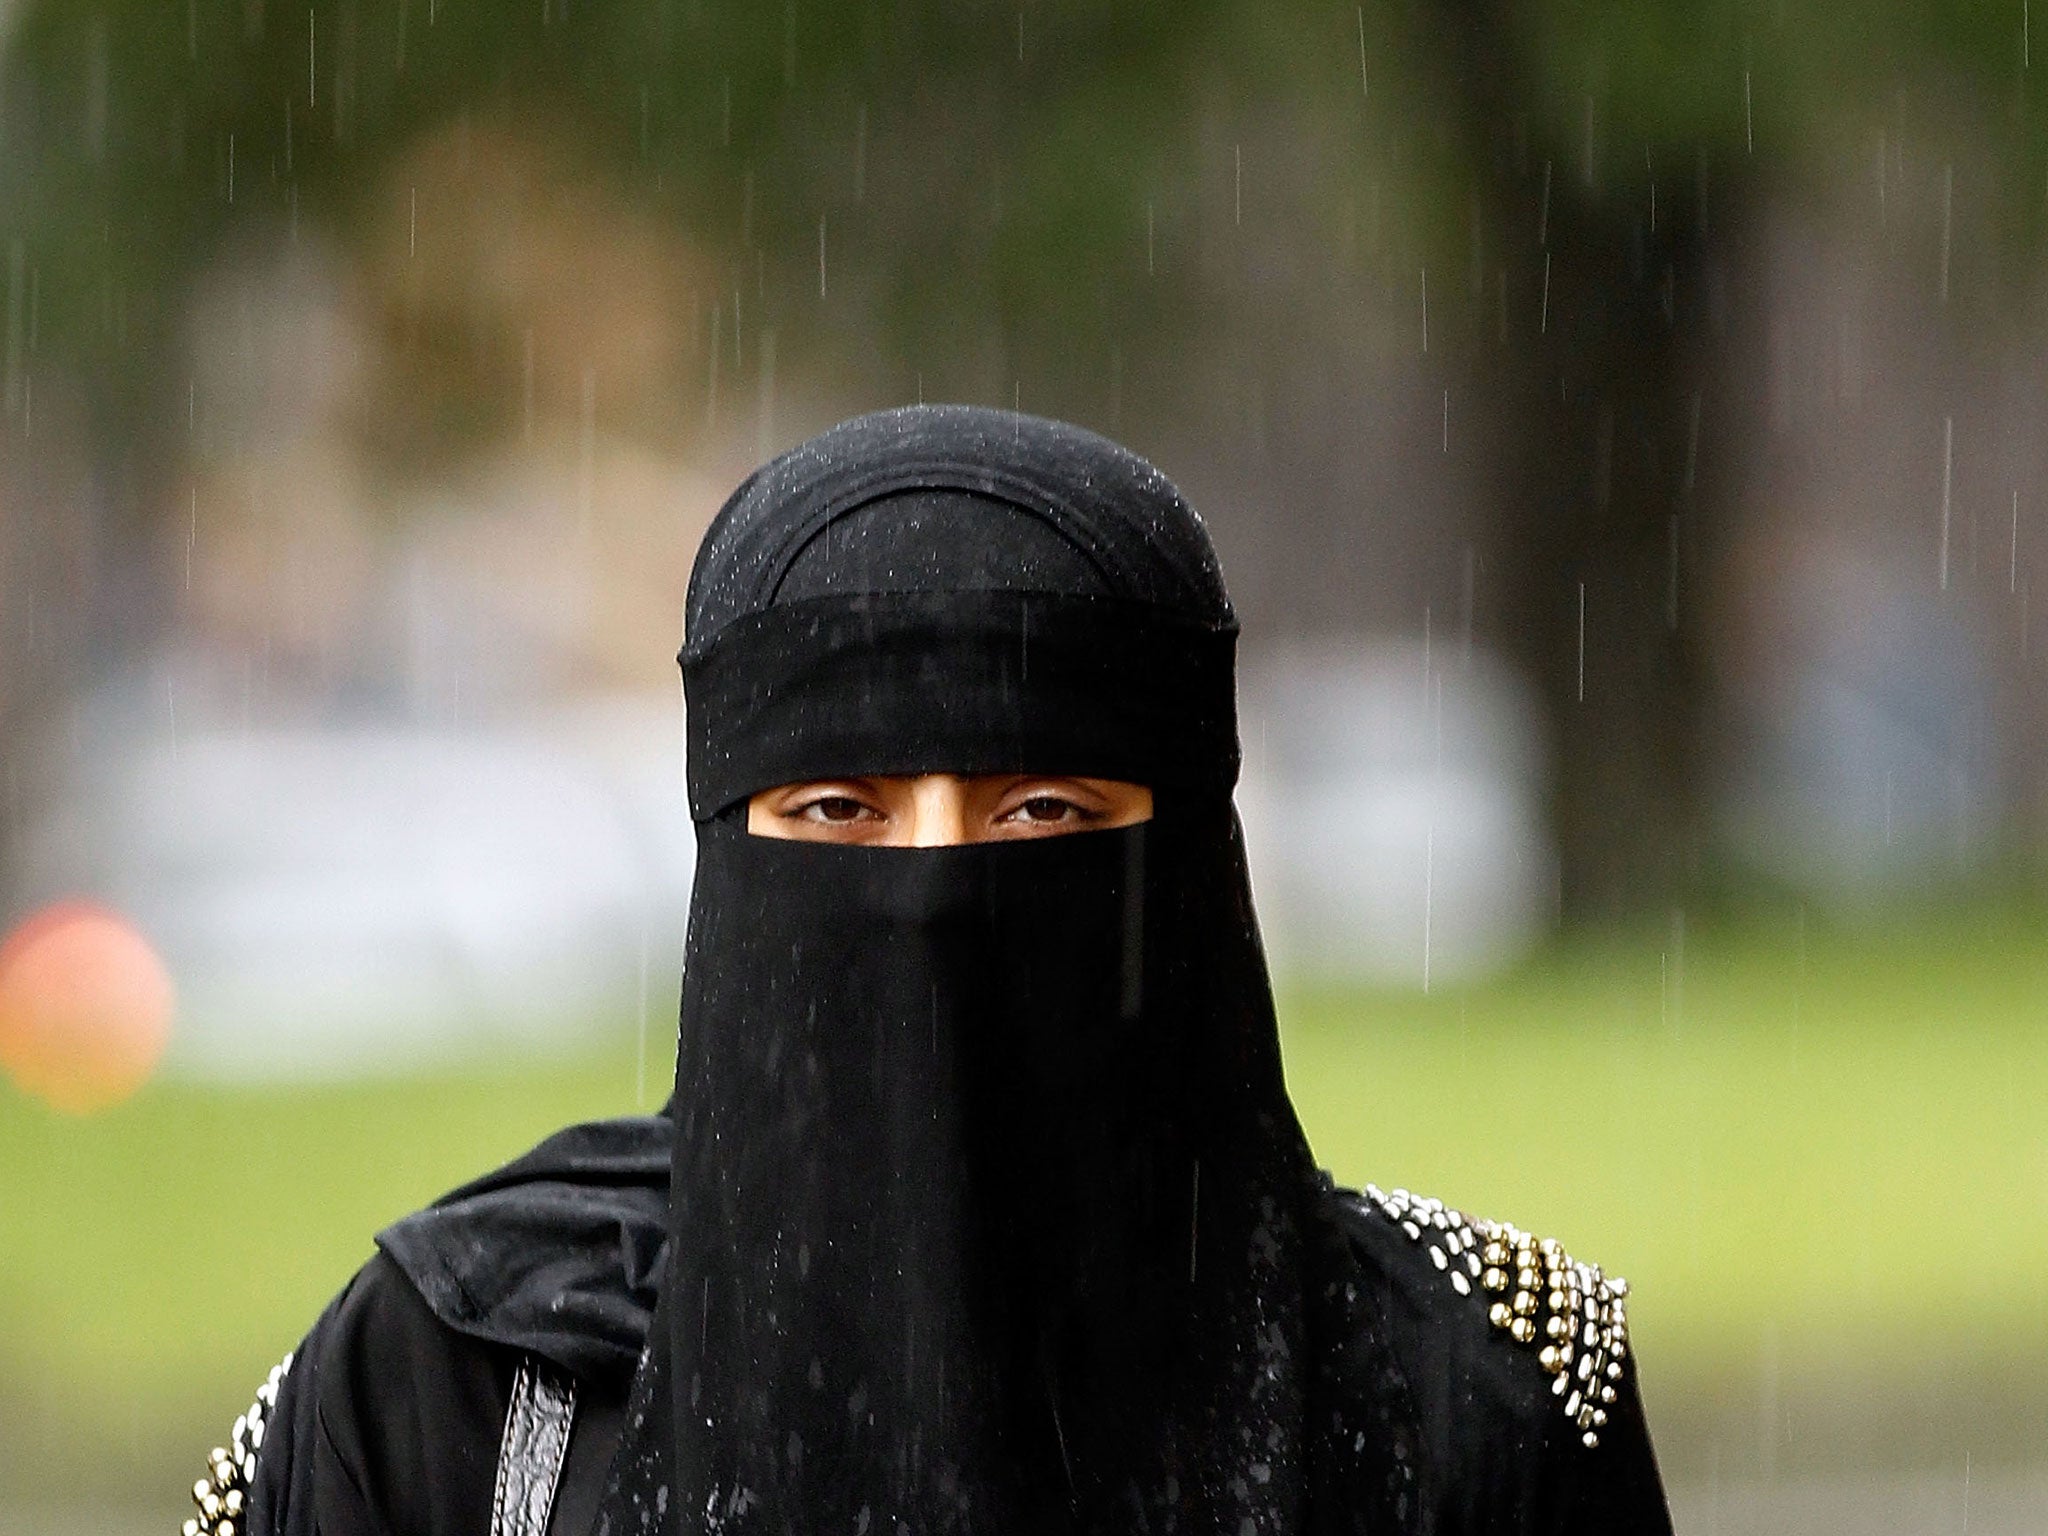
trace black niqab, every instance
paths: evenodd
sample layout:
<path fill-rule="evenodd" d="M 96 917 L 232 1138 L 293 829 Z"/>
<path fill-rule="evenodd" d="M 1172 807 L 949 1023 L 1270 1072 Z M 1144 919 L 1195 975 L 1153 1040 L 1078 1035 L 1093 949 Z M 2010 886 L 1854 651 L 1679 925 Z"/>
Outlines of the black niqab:
<path fill-rule="evenodd" d="M 1585 1444 L 1570 1382 L 1496 1322 L 1476 1250 L 1448 1242 L 1455 1212 L 1348 1191 L 1314 1175 L 1281 1083 L 1273 1017 L 1229 794 L 1235 766 L 1230 612 L 1200 525 L 1150 466 L 1078 430 L 995 412 L 921 408 L 849 422 L 762 470 L 715 523 L 693 581 L 684 674 L 692 708 L 689 794 L 700 833 L 675 1094 L 663 1115 L 577 1126 L 400 1223 L 305 1336 L 268 1419 L 245 1528 L 269 1536 L 433 1536 L 484 1529 L 528 1443 L 509 1411 L 516 1372 L 537 1359 L 575 1379 L 578 1405 L 549 1529 L 561 1533 L 1250 1533 L 1332 1536 L 1668 1536 L 1670 1525 L 1633 1369 L 1609 1366 L 1597 1449 Z M 1035 842 L 917 850 L 788 843 L 746 835 L 750 792 L 808 776 L 1006 768 L 1130 777 L 1156 790 L 1150 823 Z"/>
<path fill-rule="evenodd" d="M 1235 625 L 1201 524 L 1156 469 L 1091 433 L 1008 413 L 953 407 L 891 411 L 842 425 L 765 467 L 739 489 L 708 533 L 691 585 L 684 667 L 699 863 L 685 964 L 667 1274 L 598 1529 L 617 1532 L 1256 1532 L 1294 1529 L 1304 1497 L 1303 1230 L 1313 1172 L 1282 1083 L 1271 1003 L 1230 795 L 1237 765 L 1232 666 Z M 745 798 L 781 783 L 858 774 L 1010 771 L 1108 776 L 1152 786 L 1156 816 L 1143 825 L 1028 842 L 927 849 L 828 846 L 749 836 Z"/>

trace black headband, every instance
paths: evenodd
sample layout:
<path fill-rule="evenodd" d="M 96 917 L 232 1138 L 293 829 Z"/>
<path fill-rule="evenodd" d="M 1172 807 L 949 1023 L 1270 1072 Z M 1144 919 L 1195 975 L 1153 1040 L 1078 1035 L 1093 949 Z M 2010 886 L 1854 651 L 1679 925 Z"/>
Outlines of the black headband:
<path fill-rule="evenodd" d="M 1234 693 L 1235 621 L 1207 623 L 1148 604 L 1059 594 L 991 591 L 850 594 L 779 604 L 736 620 L 681 655 L 688 712 L 689 791 L 692 815 L 702 821 L 760 790 L 809 779 L 880 774 L 1022 772 L 1088 775 L 1228 795 L 1239 766 Z"/>

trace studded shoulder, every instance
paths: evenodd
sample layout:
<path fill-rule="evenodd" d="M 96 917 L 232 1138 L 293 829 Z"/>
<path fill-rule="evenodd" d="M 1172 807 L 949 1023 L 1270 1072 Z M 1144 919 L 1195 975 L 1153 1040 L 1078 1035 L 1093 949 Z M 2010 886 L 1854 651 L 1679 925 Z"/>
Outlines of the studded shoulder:
<path fill-rule="evenodd" d="M 191 1493 L 199 1515 L 184 1522 L 182 1536 L 240 1536 L 244 1531 L 248 1500 L 269 1417 L 275 1409 L 279 1387 L 290 1370 L 294 1357 L 288 1353 L 279 1365 L 272 1368 L 248 1411 L 235 1421 L 228 1446 L 214 1448 L 208 1458 L 208 1475 L 196 1481 Z"/>
<path fill-rule="evenodd" d="M 1589 1449 L 1595 1447 L 1620 1387 L 1629 1351 L 1626 1309 L 1627 1281 L 1572 1258 L 1555 1240 L 1539 1238 L 1508 1223 L 1469 1217 L 1437 1200 L 1398 1189 L 1388 1192 L 1369 1184 L 1352 1197 L 1363 1211 L 1395 1224 L 1409 1240 L 1423 1247 L 1449 1287 L 1485 1306 L 1489 1322 L 1519 1345 L 1534 1349 L 1538 1363 L 1551 1378 L 1551 1391 Z"/>

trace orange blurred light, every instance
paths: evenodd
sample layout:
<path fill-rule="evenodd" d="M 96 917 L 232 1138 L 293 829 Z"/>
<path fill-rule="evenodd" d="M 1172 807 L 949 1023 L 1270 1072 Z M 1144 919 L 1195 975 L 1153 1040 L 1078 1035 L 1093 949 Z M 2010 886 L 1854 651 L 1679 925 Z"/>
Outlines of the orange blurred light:
<path fill-rule="evenodd" d="M 153 1075 L 169 1040 L 175 993 L 169 973 L 147 939 L 112 910 L 79 900 L 52 904 L 26 919 L 0 945 L 0 1066 L 19 1088 L 64 1112 L 84 1116 L 127 1100 Z"/>

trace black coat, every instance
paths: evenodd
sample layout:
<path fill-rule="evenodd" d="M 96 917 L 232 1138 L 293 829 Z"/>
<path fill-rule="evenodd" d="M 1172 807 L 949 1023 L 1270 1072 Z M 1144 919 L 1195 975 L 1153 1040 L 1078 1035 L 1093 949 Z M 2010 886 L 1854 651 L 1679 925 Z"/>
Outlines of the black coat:
<path fill-rule="evenodd" d="M 656 1296 L 670 1154 L 668 1121 L 650 1117 L 580 1125 L 380 1235 L 380 1250 L 313 1326 L 277 1386 L 254 1462 L 244 1536 L 482 1536 L 491 1529 L 508 1400 L 522 1358 L 534 1357 L 575 1380 L 577 1414 L 549 1532 L 585 1536 L 595 1510 Z M 1669 1521 L 1638 1391 L 1633 1354 L 1623 1359 L 1593 1447 L 1536 1350 L 1491 1321 L 1484 1282 L 1452 1283 L 1459 1256 L 1422 1208 L 1324 1185 L 1310 1200 L 1307 1295 L 1319 1422 L 1304 1427 L 1310 1448 L 1305 1532 L 1396 1536 L 1670 1531 Z"/>

